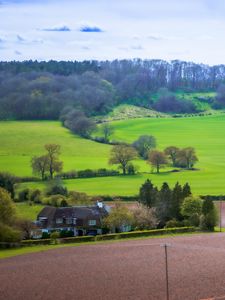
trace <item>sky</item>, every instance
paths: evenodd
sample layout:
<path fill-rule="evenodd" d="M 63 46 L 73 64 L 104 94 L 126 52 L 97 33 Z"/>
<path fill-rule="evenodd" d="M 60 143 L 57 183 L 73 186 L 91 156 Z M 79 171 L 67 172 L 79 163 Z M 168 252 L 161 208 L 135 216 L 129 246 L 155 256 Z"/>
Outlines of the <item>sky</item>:
<path fill-rule="evenodd" d="M 212 65 L 219 64 L 225 64 L 225 0 L 219 0 L 10 0 L 0 0 L 0 61 L 7 61 L 16 60 L 21 61 L 30 59 L 35 60 L 105 60 L 139 58 L 146 59 L 163 59 L 168 61 L 176 59 Z"/>

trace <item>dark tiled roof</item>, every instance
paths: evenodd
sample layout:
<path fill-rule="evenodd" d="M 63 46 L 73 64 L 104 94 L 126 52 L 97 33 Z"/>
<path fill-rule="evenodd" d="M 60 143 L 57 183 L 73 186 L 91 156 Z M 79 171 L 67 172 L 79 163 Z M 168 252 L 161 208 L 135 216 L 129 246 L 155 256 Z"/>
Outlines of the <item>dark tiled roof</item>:
<path fill-rule="evenodd" d="M 47 218 L 47 220 L 42 222 L 42 226 L 46 228 L 49 227 L 54 227 L 55 221 L 56 219 L 61 218 L 75 218 L 80 221 L 78 222 L 81 223 L 86 223 L 80 220 L 84 221 L 92 219 L 96 219 L 100 222 L 101 218 L 107 215 L 107 212 L 104 207 L 100 208 L 97 206 L 86 206 L 68 207 L 58 208 L 47 206 L 42 209 L 42 210 L 38 215 L 37 219 L 40 220 L 40 218 Z"/>

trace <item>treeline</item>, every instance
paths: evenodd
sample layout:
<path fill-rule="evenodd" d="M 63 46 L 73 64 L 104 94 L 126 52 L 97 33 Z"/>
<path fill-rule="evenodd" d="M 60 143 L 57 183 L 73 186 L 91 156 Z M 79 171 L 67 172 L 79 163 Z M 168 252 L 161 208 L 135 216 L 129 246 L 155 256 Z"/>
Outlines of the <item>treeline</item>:
<path fill-rule="evenodd" d="M 130 60 L 67 62 L 63 61 L 59 62 L 54 61 L 44 62 L 31 61 L 17 62 L 0 62 L 0 119 L 17 119 L 22 120 L 31 119 L 58 119 L 74 109 L 83 112 L 87 117 L 107 113 L 116 105 L 122 103 L 130 103 L 165 112 L 184 113 L 192 113 L 198 111 L 191 101 L 177 98 L 169 93 L 169 91 L 183 90 L 187 92 L 215 90 L 219 89 L 218 103 L 216 103 L 219 108 L 225 104 L 224 89 L 220 87 L 225 80 L 225 65 L 210 66 L 175 60 L 170 63 L 162 60 L 145 60 L 136 59 Z M 152 95 L 162 89 L 159 98 L 156 102 Z"/>
<path fill-rule="evenodd" d="M 155 215 L 158 220 L 158 227 L 162 227 L 166 226 L 168 228 L 183 226 L 192 226 L 199 227 L 203 230 L 213 231 L 216 225 L 218 220 L 218 216 L 216 208 L 212 200 L 207 198 L 203 200 L 201 198 L 195 197 L 192 194 L 190 185 L 187 183 L 183 186 L 177 182 L 172 190 L 166 182 L 163 183 L 160 189 L 153 185 L 150 180 L 146 180 L 146 182 L 140 187 L 139 194 L 139 202 L 143 205 L 150 209 L 153 209 Z"/>

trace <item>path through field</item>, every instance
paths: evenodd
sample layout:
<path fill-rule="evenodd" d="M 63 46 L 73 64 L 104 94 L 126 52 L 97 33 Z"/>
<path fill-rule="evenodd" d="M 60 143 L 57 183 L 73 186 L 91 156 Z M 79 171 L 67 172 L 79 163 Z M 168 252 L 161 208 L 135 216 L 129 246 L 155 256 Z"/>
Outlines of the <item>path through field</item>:
<path fill-rule="evenodd" d="M 140 300 L 149 299 L 166 299 L 165 264 L 164 249 L 161 244 L 166 243 L 170 245 L 168 249 L 169 277 L 169 286 L 170 300 L 181 299 L 189 300 L 225 295 L 225 233 L 215 234 L 198 234 L 190 236 L 159 239 L 150 239 L 82 246 L 57 249 L 44 252 L 29 254 L 6 259 L 0 261 L 0 299 L 18 300 L 55 299 L 59 300 L 70 299 L 113 300 L 136 299 Z"/>

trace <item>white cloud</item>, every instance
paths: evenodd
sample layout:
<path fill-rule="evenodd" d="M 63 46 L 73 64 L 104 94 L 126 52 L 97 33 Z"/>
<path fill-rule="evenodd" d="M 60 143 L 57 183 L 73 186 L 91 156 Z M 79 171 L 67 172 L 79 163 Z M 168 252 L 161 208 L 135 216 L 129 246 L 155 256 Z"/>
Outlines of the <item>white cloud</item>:
<path fill-rule="evenodd" d="M 120 1 L 94 0 L 78 0 L 74 1 L 68 0 L 39 0 L 35 1 L 27 0 L 8 1 L 0 7 L 0 18 L 1 22 L 0 35 L 0 45 L 5 45 L 1 49 L 1 60 L 26 59 L 47 59 L 68 60 L 129 58 L 137 57 L 144 58 L 180 59 L 213 64 L 225 63 L 225 41 L 221 38 L 224 34 L 225 28 L 225 1 L 221 0 L 181 0 L 126 0 Z M 21 55 L 16 55 L 15 50 L 18 46 Z"/>

